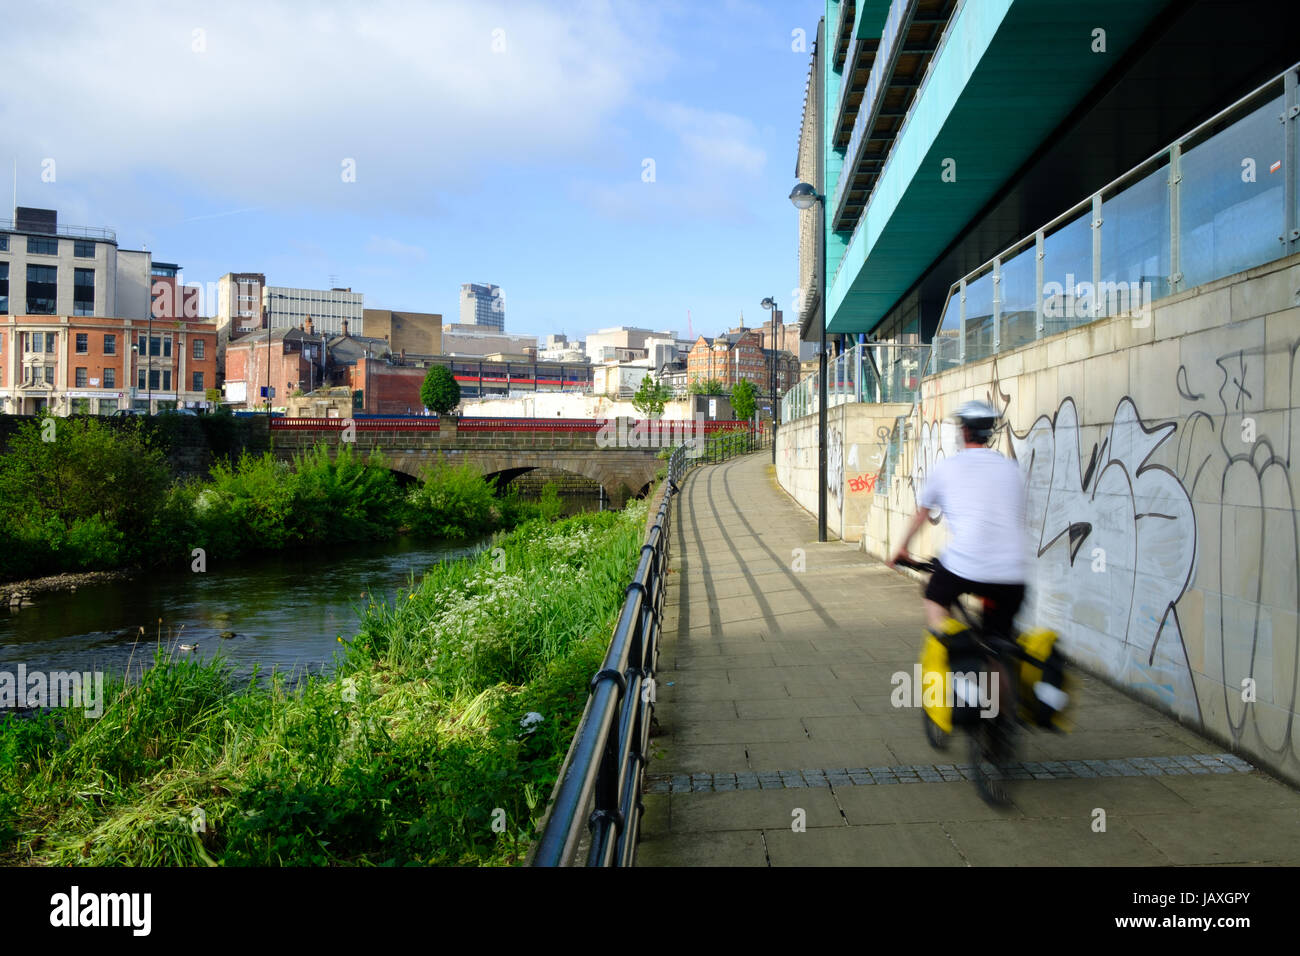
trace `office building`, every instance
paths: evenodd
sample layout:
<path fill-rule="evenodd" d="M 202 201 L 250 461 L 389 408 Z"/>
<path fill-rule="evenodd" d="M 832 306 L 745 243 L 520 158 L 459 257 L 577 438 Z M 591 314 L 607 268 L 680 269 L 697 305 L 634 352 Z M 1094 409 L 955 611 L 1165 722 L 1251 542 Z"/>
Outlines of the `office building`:
<path fill-rule="evenodd" d="M 310 316 L 318 333 L 330 335 L 342 334 L 343 322 L 347 321 L 352 335 L 365 335 L 363 294 L 352 292 L 350 288 L 337 288 L 322 290 L 276 286 L 265 286 L 262 295 L 262 305 L 269 313 L 271 329 L 284 329 L 301 328 Z"/>
<path fill-rule="evenodd" d="M 461 285 L 460 300 L 460 325 L 485 327 L 500 332 L 504 331 L 505 304 L 503 291 L 500 287 L 492 284 L 468 283 Z"/>

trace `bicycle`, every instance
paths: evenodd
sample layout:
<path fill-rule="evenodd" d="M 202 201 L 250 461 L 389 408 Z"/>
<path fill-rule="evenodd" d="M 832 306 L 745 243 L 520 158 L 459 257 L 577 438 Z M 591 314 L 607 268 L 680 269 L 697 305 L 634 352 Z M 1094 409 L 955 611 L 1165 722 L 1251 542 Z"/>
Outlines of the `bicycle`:
<path fill-rule="evenodd" d="M 956 604 L 965 626 L 951 616 L 943 634 L 928 629 L 921 656 L 921 675 L 940 673 L 944 695 L 938 706 L 922 706 L 926 740 L 937 750 L 946 749 L 953 727 L 969 728 L 970 756 L 977 790 L 985 801 L 1001 807 L 1010 801 L 1003 769 L 1015 760 L 1017 730 L 1024 724 L 1054 729 L 1066 729 L 1063 714 L 1070 701 L 1063 658 L 1055 647 L 1056 633 L 1043 629 L 1007 636 L 991 632 L 983 623 L 993 601 L 981 597 L 983 612 L 978 622 L 959 599 Z M 989 688 L 982 675 L 995 675 L 999 686 L 998 705 L 990 717 L 981 708 L 990 700 Z M 938 566 L 933 559 L 920 561 L 900 557 L 895 564 L 925 573 L 933 573 Z"/>

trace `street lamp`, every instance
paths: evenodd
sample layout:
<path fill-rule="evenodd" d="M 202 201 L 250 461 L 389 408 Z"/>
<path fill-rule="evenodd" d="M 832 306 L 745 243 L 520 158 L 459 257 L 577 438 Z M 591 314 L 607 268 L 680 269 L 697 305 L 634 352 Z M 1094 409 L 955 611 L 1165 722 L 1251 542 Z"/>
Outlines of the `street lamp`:
<path fill-rule="evenodd" d="M 771 311 L 771 328 L 772 332 L 770 354 L 770 416 L 773 430 L 772 449 L 772 462 L 776 462 L 775 449 L 775 442 L 777 411 L 776 372 L 777 359 L 776 338 L 776 318 L 779 312 L 776 301 L 774 297 L 765 297 L 760 306 Z"/>
<path fill-rule="evenodd" d="M 826 269 L 826 197 L 806 182 L 799 182 L 792 189 L 789 198 L 793 205 L 801 211 L 811 209 L 814 204 L 820 204 L 822 213 L 818 239 L 818 282 L 820 311 L 819 323 L 818 450 L 818 542 L 827 541 L 827 386 L 826 333 L 827 306 Z"/>

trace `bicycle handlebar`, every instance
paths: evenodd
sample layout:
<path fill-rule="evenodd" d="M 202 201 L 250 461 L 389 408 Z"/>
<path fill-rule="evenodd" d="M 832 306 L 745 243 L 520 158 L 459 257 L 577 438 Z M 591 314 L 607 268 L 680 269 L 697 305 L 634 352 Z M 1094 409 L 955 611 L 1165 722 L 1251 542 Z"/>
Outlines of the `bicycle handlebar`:
<path fill-rule="evenodd" d="M 897 566 L 904 567 L 924 573 L 934 573 L 938 568 L 937 562 L 932 558 L 928 558 L 921 561 L 913 560 L 909 558 L 900 557 L 895 563 Z"/>

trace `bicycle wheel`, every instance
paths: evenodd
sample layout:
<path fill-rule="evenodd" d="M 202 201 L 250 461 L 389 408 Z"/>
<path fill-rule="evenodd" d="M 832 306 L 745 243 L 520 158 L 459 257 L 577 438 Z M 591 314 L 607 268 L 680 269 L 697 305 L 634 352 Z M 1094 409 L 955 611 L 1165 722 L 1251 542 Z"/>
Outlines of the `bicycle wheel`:
<path fill-rule="evenodd" d="M 994 728 L 995 720 L 982 719 L 970 730 L 970 761 L 974 769 L 974 781 L 980 797 L 992 806 L 1006 806 L 1010 799 L 1001 767 L 1004 761 L 1005 751 L 998 728 Z"/>
<path fill-rule="evenodd" d="M 927 741 L 935 750 L 947 750 L 951 734 L 944 730 L 927 715 L 923 708 L 922 717 Z"/>

